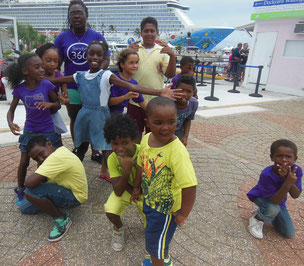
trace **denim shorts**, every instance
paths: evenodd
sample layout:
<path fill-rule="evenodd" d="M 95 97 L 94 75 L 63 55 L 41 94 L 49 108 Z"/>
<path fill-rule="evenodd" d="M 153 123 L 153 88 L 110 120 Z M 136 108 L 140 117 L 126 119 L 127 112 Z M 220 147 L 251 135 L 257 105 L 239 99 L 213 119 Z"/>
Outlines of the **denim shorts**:
<path fill-rule="evenodd" d="M 56 184 L 50 183 L 42 183 L 34 188 L 26 188 L 24 193 L 34 198 L 39 199 L 44 199 L 46 198 L 52 201 L 56 207 L 61 208 L 72 208 L 80 206 L 80 204 L 70 189 L 65 188 Z M 41 210 L 35 206 L 31 203 L 25 198 L 22 201 L 20 208 L 21 212 L 25 214 L 32 214 L 36 213 Z"/>
<path fill-rule="evenodd" d="M 19 148 L 21 152 L 26 152 L 27 145 L 30 139 L 35 136 L 42 136 L 46 138 L 52 143 L 53 147 L 58 148 L 60 145 L 61 147 L 61 136 L 54 131 L 43 133 L 35 132 L 25 129 L 24 128 L 23 133 L 19 138 L 19 144 L 20 142 Z"/>

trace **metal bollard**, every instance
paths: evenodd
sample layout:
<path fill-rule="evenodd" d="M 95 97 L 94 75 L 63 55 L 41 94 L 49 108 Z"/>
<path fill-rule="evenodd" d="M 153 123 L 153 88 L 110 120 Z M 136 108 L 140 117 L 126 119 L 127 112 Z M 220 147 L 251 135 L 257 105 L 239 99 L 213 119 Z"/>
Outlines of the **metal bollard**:
<path fill-rule="evenodd" d="M 215 79 L 216 73 L 216 66 L 213 66 L 212 77 L 211 89 L 211 93 L 210 96 L 208 96 L 204 98 L 205 100 L 214 101 L 219 101 L 219 98 L 215 97 L 214 96 Z"/>
<path fill-rule="evenodd" d="M 254 93 L 249 94 L 249 96 L 254 97 L 263 97 L 263 95 L 259 94 L 258 91 L 260 83 L 261 75 L 263 67 L 261 64 L 258 68 L 259 68 L 259 70 L 257 80 L 255 91 Z"/>
<path fill-rule="evenodd" d="M 204 80 L 204 67 L 201 66 L 201 70 L 200 74 L 201 74 L 200 84 L 196 85 L 199 86 L 206 86 L 208 85 L 204 84 L 203 78 Z"/>
<path fill-rule="evenodd" d="M 234 83 L 233 88 L 232 90 L 228 90 L 228 92 L 233 93 L 240 93 L 240 91 L 236 90 L 236 87 L 239 86 L 239 78 L 240 66 L 240 62 L 239 64 L 238 62 L 237 67 Z"/>

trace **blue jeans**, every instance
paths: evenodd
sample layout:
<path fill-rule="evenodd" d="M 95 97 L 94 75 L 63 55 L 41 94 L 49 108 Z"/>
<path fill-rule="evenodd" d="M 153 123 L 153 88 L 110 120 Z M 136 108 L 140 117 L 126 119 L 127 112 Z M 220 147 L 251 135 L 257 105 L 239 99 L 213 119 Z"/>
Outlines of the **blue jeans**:
<path fill-rule="evenodd" d="M 44 199 L 46 198 L 52 201 L 55 206 L 59 208 L 73 208 L 81 205 L 80 204 L 73 194 L 71 190 L 63 187 L 56 184 L 50 183 L 42 183 L 34 188 L 26 188 L 24 193 L 34 198 L 39 199 Z M 41 211 L 35 206 L 25 198 L 21 201 L 20 211 L 24 214 L 34 214 Z"/>
<path fill-rule="evenodd" d="M 258 215 L 261 219 L 267 222 L 271 222 L 277 231 L 282 235 L 287 238 L 290 238 L 294 236 L 295 232 L 294 224 L 293 223 L 292 219 L 289 214 L 287 208 L 281 208 L 280 205 L 275 204 L 268 200 L 263 198 L 257 198 L 254 202 L 259 208 Z"/>

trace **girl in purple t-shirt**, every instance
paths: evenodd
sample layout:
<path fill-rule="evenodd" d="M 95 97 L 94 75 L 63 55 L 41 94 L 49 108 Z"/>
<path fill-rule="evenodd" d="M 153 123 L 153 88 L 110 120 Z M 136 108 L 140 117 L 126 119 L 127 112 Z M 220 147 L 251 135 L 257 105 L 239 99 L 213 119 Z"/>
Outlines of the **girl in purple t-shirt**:
<path fill-rule="evenodd" d="M 51 43 L 46 43 L 38 48 L 35 53 L 41 58 L 45 71 L 45 77 L 49 79 L 50 78 L 56 78 L 64 76 L 59 72 L 58 68 L 59 56 L 57 48 Z M 66 133 L 68 131 L 59 113 L 59 112 L 51 110 L 51 114 L 55 132 L 60 135 L 60 139 L 62 133 Z M 57 84 L 54 89 L 59 99 L 62 104 L 68 104 L 69 102 L 67 88 L 66 84 Z M 59 93 L 60 88 L 62 94 Z"/>
<path fill-rule="evenodd" d="M 21 156 L 17 174 L 18 187 L 14 188 L 17 195 L 16 204 L 18 208 L 24 195 L 23 192 L 26 173 L 30 158 L 27 153 L 27 142 L 34 136 L 41 135 L 50 140 L 53 146 L 57 147 L 60 140 L 59 135 L 54 132 L 54 127 L 49 109 L 57 110 L 61 108 L 54 89 L 55 86 L 50 82 L 44 79 L 45 71 L 41 59 L 36 54 L 27 54 L 22 56 L 18 59 L 18 63 L 12 64 L 7 69 L 9 82 L 12 86 L 13 90 L 13 98 L 7 115 L 7 119 L 10 129 L 14 135 L 20 135 L 19 139 Z M 19 131 L 21 130 L 19 126 L 13 122 L 15 110 L 20 100 L 22 100 L 24 104 L 26 112 L 26 119 L 22 136 Z"/>
<path fill-rule="evenodd" d="M 129 99 L 133 99 L 133 101 L 137 103 L 145 110 L 147 104 L 144 99 L 143 95 L 140 93 L 130 91 L 124 88 L 113 85 L 111 88 L 110 98 L 108 103 L 111 113 L 123 113 L 124 107 L 128 107 Z M 136 80 L 132 79 L 132 76 L 135 75 L 138 69 L 138 62 L 139 58 L 137 52 L 131 49 L 125 49 L 120 53 L 117 61 L 117 65 L 119 69 L 119 73 L 115 75 L 117 75 L 120 79 L 130 83 L 136 85 L 138 84 Z"/>

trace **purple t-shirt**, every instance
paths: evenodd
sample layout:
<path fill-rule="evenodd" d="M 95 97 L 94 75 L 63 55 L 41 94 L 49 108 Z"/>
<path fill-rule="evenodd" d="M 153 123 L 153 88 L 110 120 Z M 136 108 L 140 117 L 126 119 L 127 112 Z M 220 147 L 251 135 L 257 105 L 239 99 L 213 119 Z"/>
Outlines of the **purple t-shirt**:
<path fill-rule="evenodd" d="M 130 91 L 124 88 L 118 87 L 114 85 L 112 85 L 110 89 L 111 90 L 110 97 L 119 97 L 124 95 L 128 93 Z M 129 102 L 128 98 L 127 100 L 125 100 L 119 104 L 114 106 L 109 106 L 111 114 L 112 113 L 117 112 L 122 113 L 124 109 L 124 107 L 127 107 Z M 132 100 L 137 103 L 141 103 L 144 102 L 144 98 L 142 94 L 140 92 L 139 95 L 137 98 L 133 98 Z M 136 80 L 135 79 L 131 79 L 130 81 L 123 79 L 117 72 L 116 76 L 120 78 L 120 79 L 130 83 L 136 85 L 138 84 Z"/>
<path fill-rule="evenodd" d="M 171 81 L 172 84 L 171 89 L 176 89 L 176 85 L 178 81 L 178 80 L 181 76 L 181 74 L 178 74 L 174 76 Z"/>
<path fill-rule="evenodd" d="M 46 80 L 42 80 L 37 88 L 32 90 L 25 87 L 25 83 L 18 85 L 13 91 L 13 96 L 23 101 L 26 111 L 26 119 L 24 128 L 31 131 L 43 133 L 54 131 L 54 128 L 49 108 L 44 110 L 36 108 L 35 102 L 49 102 L 49 94 L 53 91 L 55 87 L 50 81 Z"/>
<path fill-rule="evenodd" d="M 196 98 L 192 97 L 191 97 L 186 108 L 182 109 L 177 109 L 177 122 L 176 133 L 183 129 L 184 121 L 187 119 L 194 120 L 196 111 L 197 111 L 198 105 L 198 101 Z"/>
<path fill-rule="evenodd" d="M 280 188 L 284 182 L 285 180 L 272 172 L 274 165 L 271 165 L 264 169 L 260 175 L 260 177 L 257 185 L 250 190 L 247 195 L 249 199 L 253 202 L 258 198 L 262 198 L 266 199 L 272 197 Z M 295 184 L 301 192 L 302 190 L 302 174 L 303 176 L 302 170 L 300 167 L 294 164 L 292 167 L 292 171 L 296 166 L 298 167 L 296 172 L 297 180 Z M 286 206 L 287 196 L 280 205 L 281 208 L 286 208 Z"/>
<path fill-rule="evenodd" d="M 55 40 L 54 44 L 58 50 L 60 57 L 64 59 L 64 75 L 67 76 L 72 75 L 78 71 L 85 71 L 89 70 L 89 65 L 88 65 L 85 53 L 88 46 L 92 41 L 106 41 L 103 35 L 89 28 L 88 28 L 85 34 L 80 36 L 76 35 L 76 37 L 71 29 L 70 29 L 58 35 Z M 76 83 L 68 83 L 67 86 L 70 89 L 77 89 Z M 108 49 L 107 56 L 110 56 L 110 52 Z"/>

